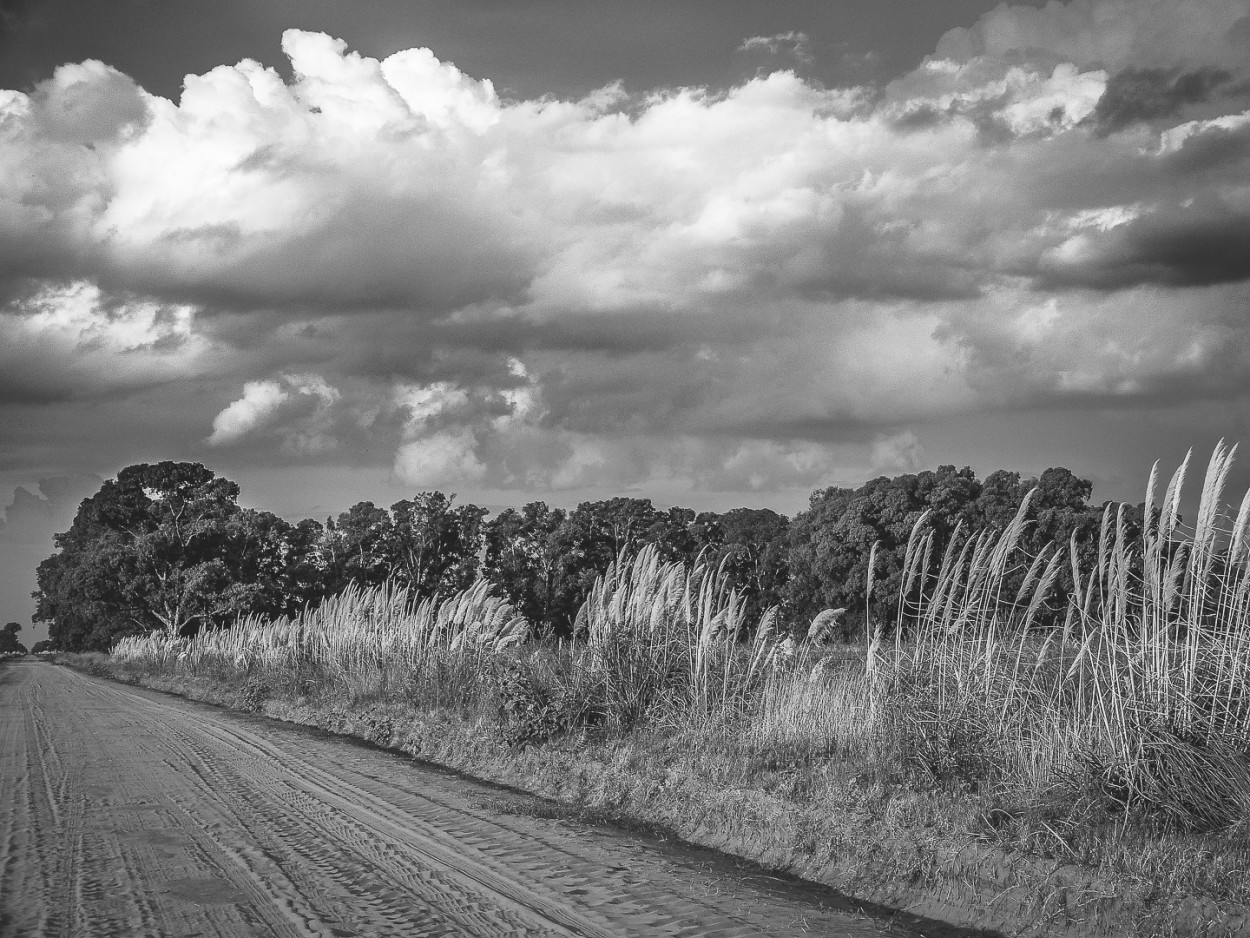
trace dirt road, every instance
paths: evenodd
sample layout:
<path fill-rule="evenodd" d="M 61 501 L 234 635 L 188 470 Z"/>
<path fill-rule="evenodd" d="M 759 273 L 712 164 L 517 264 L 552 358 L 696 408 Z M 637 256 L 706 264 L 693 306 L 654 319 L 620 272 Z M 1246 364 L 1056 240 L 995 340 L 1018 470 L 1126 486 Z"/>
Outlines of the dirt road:
<path fill-rule="evenodd" d="M 784 935 L 878 936 L 888 930 L 879 923 L 834 907 L 832 897 L 756 874 L 741 874 L 712 854 L 526 813 L 526 796 L 482 785 L 335 737 L 103 681 L 45 663 L 29 661 L 0 666 L 0 936 L 316 936 L 330 938 L 412 935 L 713 936 Z"/>

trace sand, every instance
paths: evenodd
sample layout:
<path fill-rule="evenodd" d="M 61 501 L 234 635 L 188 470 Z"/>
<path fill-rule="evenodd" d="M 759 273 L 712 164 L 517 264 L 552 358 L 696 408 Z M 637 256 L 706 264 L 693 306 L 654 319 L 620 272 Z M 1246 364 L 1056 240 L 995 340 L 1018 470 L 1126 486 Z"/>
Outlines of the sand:
<path fill-rule="evenodd" d="M 325 734 L 101 680 L 31 659 L 0 667 L 0 936 L 254 936 L 529 935 L 832 936 L 899 934 L 899 928 L 849 909 L 833 892 L 741 870 L 717 855 L 548 816 L 522 793 L 471 782 L 396 755 Z"/>

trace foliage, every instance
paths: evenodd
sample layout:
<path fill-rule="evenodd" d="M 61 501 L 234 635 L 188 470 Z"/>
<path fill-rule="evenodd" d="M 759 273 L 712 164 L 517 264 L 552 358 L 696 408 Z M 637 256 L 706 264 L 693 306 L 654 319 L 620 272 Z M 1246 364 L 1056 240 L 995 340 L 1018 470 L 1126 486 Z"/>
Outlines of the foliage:
<path fill-rule="evenodd" d="M 351 583 L 374 586 L 393 579 L 424 597 L 448 595 L 468 587 L 476 577 L 479 551 L 482 545 L 482 520 L 487 512 L 475 505 L 454 505 L 454 498 L 439 492 L 425 492 L 393 504 L 389 512 L 368 502 L 361 502 L 327 522 L 321 547 L 325 568 L 322 589 L 325 595 L 333 595 Z"/>
<path fill-rule="evenodd" d="M 356 587 L 293 619 L 259 620 L 181 640 L 162 634 L 119 642 L 114 662 L 167 675 L 217 678 L 249 708 L 282 691 L 296 696 L 333 691 L 358 702 L 381 695 L 443 727 L 451 710 L 478 740 L 485 729 L 515 746 L 543 746 L 567 768 L 590 751 L 611 777 L 638 769 L 648 796 L 667 798 L 671 789 L 760 793 L 792 817 L 850 815 L 845 829 L 872 831 L 891 826 L 895 843 L 873 842 L 890 852 L 906 844 L 920 877 L 944 854 L 983 844 L 1096 868 L 1157 898 L 1169 891 L 1244 898 L 1250 788 L 1250 494 L 1233 513 L 1222 498 L 1233 454 L 1220 446 L 1211 460 L 1196 520 L 1185 526 L 1179 512 L 1185 465 L 1160 497 L 1153 473 L 1143 506 L 1105 506 L 1086 535 L 1088 487 L 1057 473 L 1026 491 L 1012 474 L 993 474 L 975 499 L 965 486 L 902 485 L 898 505 L 927 504 L 901 539 L 896 595 L 878 598 L 875 580 L 892 575 L 882 547 L 869 546 L 863 589 L 873 596 L 874 642 L 865 646 L 824 646 L 782 637 L 775 609 L 749 621 L 718 519 L 703 517 L 705 548 L 695 563 L 667 559 L 659 543 L 619 555 L 592 584 L 569 638 L 533 633 L 486 581 L 437 603 L 392 586 Z M 564 520 L 543 506 L 527 514 L 554 546 Z M 521 511 L 488 550 L 503 551 L 528 521 Z M 895 626 L 887 636 L 880 611 L 890 608 Z M 877 486 L 867 507 L 888 502 Z M 694 763 L 714 768 L 691 776 Z"/>
<path fill-rule="evenodd" d="M 634 551 L 652 544 L 665 559 L 691 562 L 708 543 L 709 526 L 707 516 L 696 516 L 692 510 L 675 507 L 664 512 L 655 508 L 649 499 L 619 498 L 581 504 L 571 512 L 550 508 L 542 502 L 530 503 L 518 511 L 509 508 L 485 525 L 485 572 L 535 624 L 564 636 L 571 634 L 576 616 L 597 578 L 625 551 Z"/>
<path fill-rule="evenodd" d="M 18 622 L 9 622 L 0 631 L 0 655 L 9 655 L 13 654 L 24 655 L 28 653 L 26 647 L 20 643 L 17 637 L 22 628 Z"/>
<path fill-rule="evenodd" d="M 279 614 L 301 601 L 291 556 L 298 543 L 290 525 L 273 515 L 237 506 L 238 487 L 199 464 L 164 462 L 129 466 L 82 503 L 69 531 L 55 536 L 58 552 L 39 566 L 36 620 L 49 623 L 50 639 L 63 649 L 106 648 L 120 636 L 160 628 L 173 635 L 193 632 L 204 626 L 224 626 L 243 613 Z"/>
<path fill-rule="evenodd" d="M 842 606 L 852 611 L 844 620 L 850 630 L 867 621 L 867 602 L 878 620 L 895 622 L 904 578 L 905 553 L 914 525 L 924 515 L 927 519 L 931 555 L 940 557 L 950 544 L 1005 525 L 1014 518 L 1028 493 L 1032 492 L 1020 547 L 1032 556 L 1051 543 L 1068 544 L 1075 536 L 1081 566 L 1089 563 L 1103 510 L 1087 504 L 1093 486 L 1065 469 L 1049 468 L 1036 480 L 1021 481 L 1018 473 L 997 471 L 980 483 L 970 468 L 958 469 L 948 465 L 931 472 L 876 479 L 857 489 L 831 488 L 814 492 L 808 509 L 790 524 L 789 579 L 785 593 L 793 620 L 801 625 L 823 609 Z M 866 600 L 867 564 L 873 544 L 878 550 L 871 597 Z M 1068 569 L 1059 571 L 1056 587 L 1061 599 L 1072 586 Z M 1008 573 L 1007 589 L 1019 588 L 1024 570 Z M 1131 528 L 1140 514 L 1130 511 L 1125 521 Z"/>
<path fill-rule="evenodd" d="M 532 502 L 519 509 L 506 509 L 486 524 L 484 530 L 484 567 L 486 574 L 530 622 L 545 625 L 571 620 L 577 600 L 563 561 L 566 542 L 561 536 L 567 516 L 563 510 L 549 508 L 544 502 Z"/>
<path fill-rule="evenodd" d="M 909 542 L 900 617 L 910 641 L 897 643 L 890 678 L 908 700 L 923 697 L 934 724 L 977 740 L 975 748 L 1011 783 L 1038 792 L 1056 784 L 1112 813 L 1140 812 L 1195 831 L 1243 826 L 1250 815 L 1250 507 L 1249 493 L 1235 515 L 1228 513 L 1222 496 L 1234 454 L 1220 443 L 1210 460 L 1196 522 L 1186 530 L 1178 510 L 1189 458 L 1176 472 L 1155 511 L 1156 473 L 1152 473 L 1145 503 L 1152 521 L 1142 527 L 1131 523 L 1134 512 L 1128 505 L 1105 507 L 1093 545 L 1050 539 L 1036 554 L 1027 550 L 1038 516 L 1031 492 L 1002 533 L 988 531 L 949 543 L 938 568 L 924 564 L 935 538 L 922 518 Z M 1041 628 L 1048 607 L 1061 611 L 1062 629 Z M 1060 571 L 1071 575 L 1071 589 L 1058 589 Z M 1076 510 L 1082 495 L 1073 491 L 1066 510 Z"/>

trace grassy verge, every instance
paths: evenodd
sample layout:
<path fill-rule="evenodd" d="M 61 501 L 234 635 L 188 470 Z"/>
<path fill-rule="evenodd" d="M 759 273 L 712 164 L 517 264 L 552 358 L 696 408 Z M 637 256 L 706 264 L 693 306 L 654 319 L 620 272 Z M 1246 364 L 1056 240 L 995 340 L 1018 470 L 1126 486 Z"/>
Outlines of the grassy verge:
<path fill-rule="evenodd" d="M 841 890 L 848 895 L 942 921 L 1018 935 L 1246 935 L 1246 883 L 1239 859 L 1215 838 L 1124 826 L 1077 836 L 1043 806 L 1018 804 L 1002 790 L 983 791 L 956 779 L 921 785 L 862 756 L 787 744 L 784 732 L 768 740 L 729 722 L 684 729 L 651 725 L 622 733 L 586 731 L 518 746 L 515 726 L 487 688 L 476 706 L 427 707 L 418 688 L 394 673 L 351 688 L 305 674 L 200 674 L 94 656 L 61 656 L 62 662 L 100 675 L 353 736 L 490 780 L 510 784 L 609 819 L 658 826 L 691 843 L 711 846 Z M 790 689 L 792 717 L 838 706 L 841 678 L 832 666 L 827 680 Z"/>

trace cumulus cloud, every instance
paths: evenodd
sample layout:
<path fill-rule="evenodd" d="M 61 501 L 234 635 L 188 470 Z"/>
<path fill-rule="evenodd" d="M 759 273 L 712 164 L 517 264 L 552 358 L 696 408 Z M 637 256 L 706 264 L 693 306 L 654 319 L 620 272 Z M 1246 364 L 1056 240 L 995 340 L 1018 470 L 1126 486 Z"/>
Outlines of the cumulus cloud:
<path fill-rule="evenodd" d="M 248 382 L 244 387 L 243 397 L 233 402 L 213 420 L 213 432 L 207 440 L 209 445 L 221 445 L 233 442 L 261 426 L 273 416 L 282 404 L 289 400 L 290 396 L 277 381 Z"/>
<path fill-rule="evenodd" d="M 209 386 L 216 417 L 197 431 L 209 447 L 299 461 L 374 459 L 407 484 L 560 490 L 680 479 L 707 490 L 756 491 L 821 484 L 845 468 L 849 446 L 861 465 L 912 469 L 926 456 L 912 430 L 947 418 L 1001 410 L 1226 397 L 1243 392 L 1250 270 L 1250 121 L 1245 34 L 1250 0 L 1075 0 L 1042 8 L 1002 6 L 944 37 L 932 55 L 885 88 L 827 89 L 781 69 L 718 92 L 688 87 L 632 96 L 613 84 L 581 100 L 511 100 L 424 48 L 373 60 L 331 37 L 292 29 L 282 39 L 292 78 L 250 60 L 190 76 L 177 102 L 152 95 L 106 63 L 67 64 L 29 93 L 0 92 L 0 298 L 0 393 L 24 402 L 129 392 L 193 375 Z M 810 55 L 804 34 L 749 37 L 742 51 Z"/>
<path fill-rule="evenodd" d="M 334 410 L 343 395 L 321 376 L 313 374 L 283 374 L 280 379 L 249 382 L 244 385 L 242 397 L 232 402 L 214 418 L 211 433 L 205 442 L 212 447 L 231 445 L 258 431 L 270 430 L 280 439 L 283 450 L 293 455 L 312 456 L 322 455 L 337 448 L 339 441 L 334 433 Z"/>

